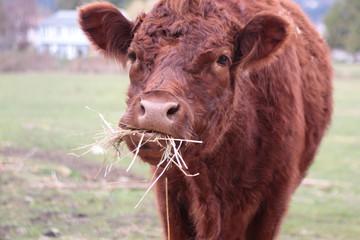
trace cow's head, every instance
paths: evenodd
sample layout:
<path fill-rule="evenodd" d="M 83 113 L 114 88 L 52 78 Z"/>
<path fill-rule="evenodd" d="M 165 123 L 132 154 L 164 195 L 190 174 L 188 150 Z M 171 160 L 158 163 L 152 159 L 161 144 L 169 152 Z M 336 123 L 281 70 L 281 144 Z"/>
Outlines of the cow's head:
<path fill-rule="evenodd" d="M 281 17 L 266 12 L 250 17 L 244 13 L 243 19 L 232 18 L 230 12 L 235 6 L 219 7 L 208 1 L 177 1 L 161 0 L 149 14 L 142 14 L 133 22 L 126 19 L 117 8 L 108 3 L 92 3 L 80 9 L 80 23 L 84 31 L 95 46 L 107 56 L 113 57 L 122 63 L 130 62 L 130 86 L 128 92 L 128 109 L 120 124 L 140 129 L 151 130 L 170 135 L 176 138 L 199 139 L 205 141 L 196 154 L 210 154 L 220 146 L 224 135 L 238 119 L 241 108 L 237 91 L 248 91 L 239 87 L 241 72 L 259 68 L 271 61 L 287 40 L 289 33 L 289 23 Z M 142 149 L 139 155 L 155 161 L 159 156 L 156 146 L 149 146 Z"/>

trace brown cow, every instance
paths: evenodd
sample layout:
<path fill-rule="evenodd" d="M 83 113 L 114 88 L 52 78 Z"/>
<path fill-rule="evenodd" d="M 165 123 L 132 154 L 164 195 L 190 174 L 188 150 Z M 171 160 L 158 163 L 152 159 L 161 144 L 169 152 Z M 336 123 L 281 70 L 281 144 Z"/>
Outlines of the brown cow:
<path fill-rule="evenodd" d="M 328 125 L 332 111 L 332 69 L 327 47 L 323 39 L 297 5 L 287 0 L 160 0 L 148 14 L 142 13 L 134 22 L 127 20 L 113 5 L 106 3 L 94 3 L 80 8 L 80 24 L 92 43 L 107 56 L 113 57 L 124 64 L 128 59 L 131 63 L 130 76 L 131 83 L 128 92 L 128 109 L 120 124 L 153 131 L 179 138 L 203 140 L 203 144 L 190 144 L 180 149 L 189 168 L 188 173 L 201 173 L 196 177 L 186 177 L 175 167 L 170 168 L 165 174 L 169 180 L 169 203 L 170 237 L 174 240 L 201 239 L 228 240 L 243 239 L 268 240 L 276 237 L 291 196 L 305 175 Z M 165 181 L 163 176 L 157 184 L 156 191 L 159 209 L 164 229 L 164 238 L 167 239 L 167 224 L 165 202 Z M 154 166 L 158 163 L 162 153 L 157 144 L 148 143 L 141 148 L 140 155 L 143 160 Z M 131 142 L 139 142 L 140 135 L 127 141 L 130 148 L 134 148 Z"/>

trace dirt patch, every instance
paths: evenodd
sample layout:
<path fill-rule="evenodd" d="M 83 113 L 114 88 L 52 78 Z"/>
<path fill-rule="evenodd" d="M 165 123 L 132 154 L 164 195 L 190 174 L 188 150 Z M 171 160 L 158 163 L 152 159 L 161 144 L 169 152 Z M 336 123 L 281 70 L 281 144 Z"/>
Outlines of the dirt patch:
<path fill-rule="evenodd" d="M 105 61 L 102 56 L 95 56 L 93 57 L 83 58 L 79 58 L 71 61 L 67 67 L 67 70 L 71 72 L 81 72 L 89 74 L 90 73 L 117 73 L 121 72 L 121 67 L 116 63 L 109 61 Z"/>
<path fill-rule="evenodd" d="M 35 159 L 46 162 L 56 163 L 67 166 L 72 169 L 77 171 L 82 177 L 88 181 L 93 182 L 99 181 L 114 182 L 119 182 L 120 179 L 122 182 L 137 183 L 139 188 L 144 188 L 145 183 L 147 187 L 147 180 L 142 177 L 135 174 L 127 172 L 119 166 L 114 166 L 113 170 L 104 178 L 104 169 L 102 169 L 97 179 L 94 178 L 101 167 L 101 164 L 96 163 L 92 160 L 81 157 L 75 157 L 59 151 L 46 151 L 35 148 L 28 150 L 16 148 L 6 147 L 0 147 L 0 154 L 8 158 L 11 157 L 17 157 L 26 160 L 30 158 Z"/>
<path fill-rule="evenodd" d="M 52 57 L 46 54 L 37 54 L 32 51 L 7 51 L 2 53 L 0 56 L 0 72 L 23 72 L 46 71 L 55 71 L 60 70 L 60 65 L 58 61 Z"/>

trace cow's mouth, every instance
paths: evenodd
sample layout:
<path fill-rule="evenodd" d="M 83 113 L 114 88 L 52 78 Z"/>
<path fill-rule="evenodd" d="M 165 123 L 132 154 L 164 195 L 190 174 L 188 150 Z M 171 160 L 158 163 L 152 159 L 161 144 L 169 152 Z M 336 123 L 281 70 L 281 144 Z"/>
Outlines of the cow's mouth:
<path fill-rule="evenodd" d="M 165 140 L 167 136 L 161 133 L 145 130 L 141 130 L 138 132 L 136 132 L 132 134 L 125 137 L 125 140 L 130 149 L 139 149 L 139 152 L 160 152 L 164 149 L 166 148 L 166 142 Z"/>
<path fill-rule="evenodd" d="M 200 141 L 181 139 L 175 137 L 167 134 L 155 131 L 147 130 L 143 130 L 135 128 L 131 128 L 123 126 L 119 125 L 122 129 L 129 129 L 134 131 L 131 134 L 124 136 L 123 140 L 124 140 L 129 149 L 134 153 L 139 155 L 143 160 L 153 165 L 158 165 L 163 159 L 170 151 L 170 155 L 173 155 L 175 151 L 181 154 L 188 150 L 191 145 L 195 142 L 200 144 Z"/>
<path fill-rule="evenodd" d="M 157 165 L 160 161 L 164 154 L 166 150 L 168 142 L 167 139 L 173 138 L 171 136 L 158 132 L 147 130 L 131 129 L 135 131 L 132 134 L 124 136 L 124 140 L 129 149 L 134 153 L 139 155 L 142 159 L 148 162 L 153 165 Z"/>

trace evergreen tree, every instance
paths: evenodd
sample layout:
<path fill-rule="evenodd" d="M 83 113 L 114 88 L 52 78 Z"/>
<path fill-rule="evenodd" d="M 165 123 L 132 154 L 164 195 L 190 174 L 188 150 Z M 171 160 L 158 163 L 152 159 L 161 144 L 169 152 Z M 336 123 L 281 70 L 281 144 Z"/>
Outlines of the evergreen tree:
<path fill-rule="evenodd" d="M 57 0 L 56 3 L 59 9 L 76 9 L 76 7 L 83 5 L 85 2 L 89 2 L 88 1 L 80 0 Z"/>
<path fill-rule="evenodd" d="M 4 1 L 0 0 L 0 36 L 1 36 L 5 35 L 7 23 L 6 13 L 3 2 Z"/>
<path fill-rule="evenodd" d="M 56 0 L 56 5 L 57 5 L 59 9 L 76 9 L 77 7 L 82 5 L 86 3 L 93 2 L 93 0 Z M 107 0 L 107 2 L 109 2 L 115 5 L 116 6 L 124 8 L 129 1 L 130 3 L 130 0 Z"/>
<path fill-rule="evenodd" d="M 331 9 L 325 17 L 324 21 L 327 28 L 327 33 L 326 37 L 331 48 L 341 48 L 352 54 L 353 54 L 355 62 L 356 60 L 356 52 L 360 51 L 360 0 L 340 0 L 335 3 Z"/>

